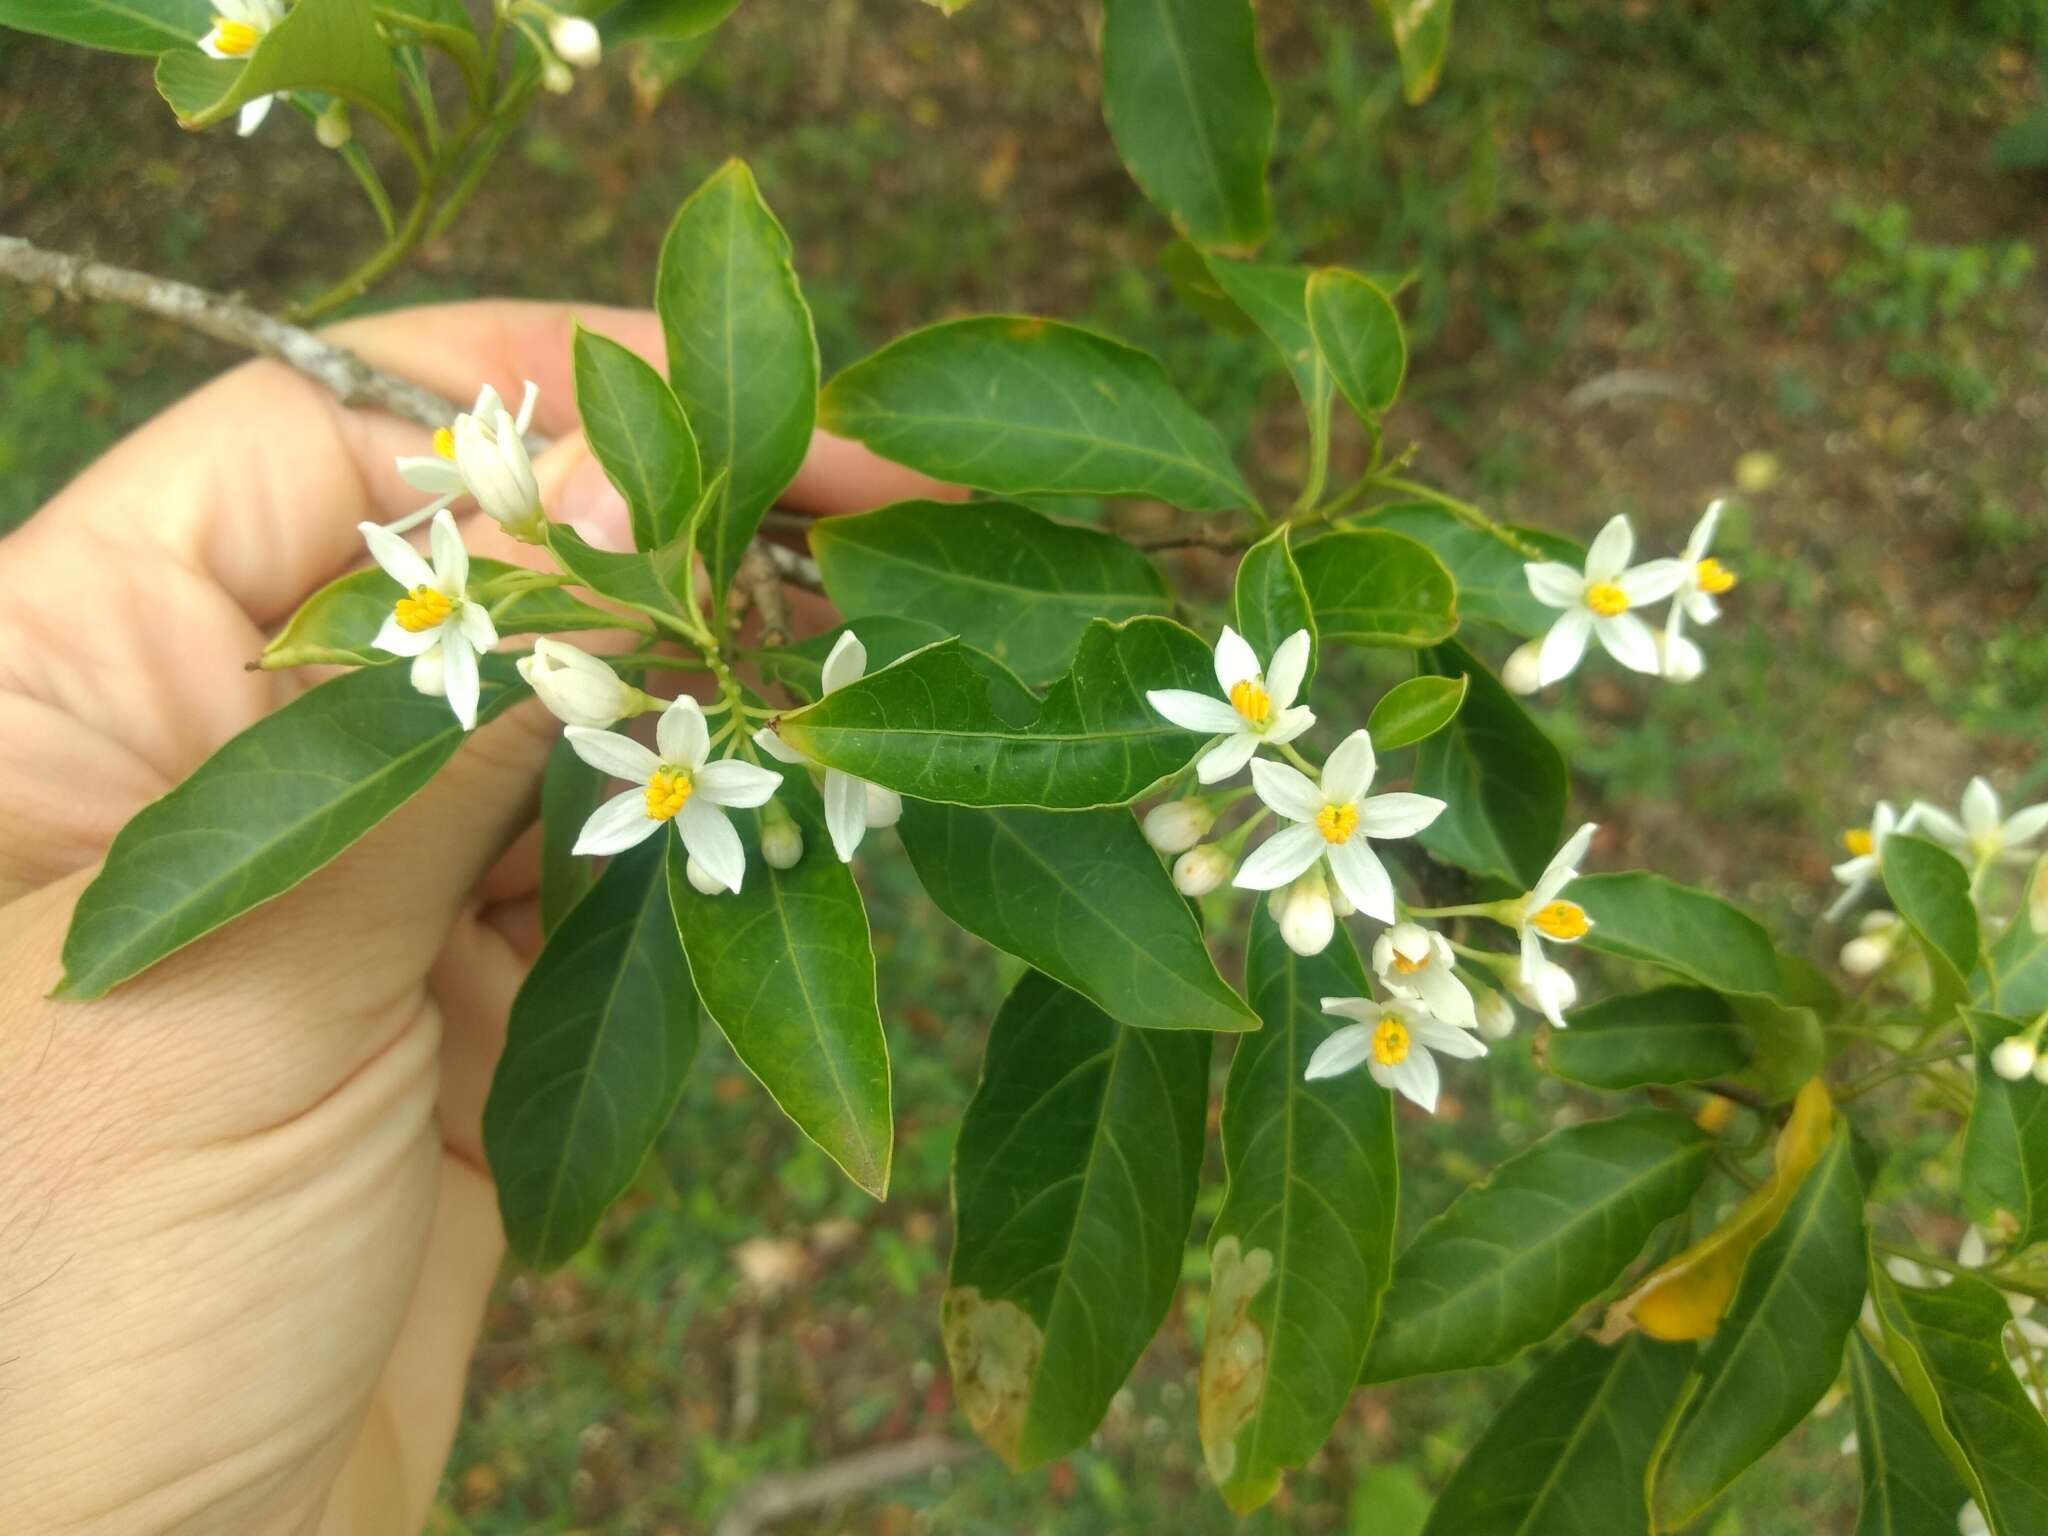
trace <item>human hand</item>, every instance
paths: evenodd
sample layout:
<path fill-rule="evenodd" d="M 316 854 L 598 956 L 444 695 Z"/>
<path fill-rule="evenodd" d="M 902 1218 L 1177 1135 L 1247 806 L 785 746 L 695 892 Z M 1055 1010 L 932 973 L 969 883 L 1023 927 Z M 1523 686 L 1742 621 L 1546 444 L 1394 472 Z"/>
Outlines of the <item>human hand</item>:
<path fill-rule="evenodd" d="M 269 631 L 318 586 L 364 561 L 358 521 L 395 519 L 421 501 L 394 473 L 395 455 L 424 452 L 424 429 L 347 409 L 282 365 L 257 361 L 226 374 L 123 441 L 0 547 L 0 1505 L 13 1529 L 40 1532 L 406 1532 L 420 1528 L 454 1430 L 467 1360 L 503 1244 L 481 1145 L 480 1115 L 510 1006 L 538 938 L 533 803 L 555 723 L 531 702 L 479 730 L 422 793 L 305 883 L 88 1006 L 48 1001 L 72 908 L 120 826 L 232 736 L 306 687 L 290 674 L 244 671 Z M 484 381 L 515 399 L 524 378 L 540 384 L 538 432 L 561 438 L 536 464 L 546 509 L 599 543 L 624 544 L 625 510 L 575 433 L 568 306 L 490 303 L 404 311 L 337 327 L 334 336 L 373 363 L 463 401 Z M 814 513 L 846 511 L 939 489 L 851 444 L 820 436 L 784 503 Z M 652 314 L 580 308 L 575 316 L 657 359 L 661 332 Z M 474 554 L 521 561 L 532 553 L 477 513 L 463 527 Z"/>

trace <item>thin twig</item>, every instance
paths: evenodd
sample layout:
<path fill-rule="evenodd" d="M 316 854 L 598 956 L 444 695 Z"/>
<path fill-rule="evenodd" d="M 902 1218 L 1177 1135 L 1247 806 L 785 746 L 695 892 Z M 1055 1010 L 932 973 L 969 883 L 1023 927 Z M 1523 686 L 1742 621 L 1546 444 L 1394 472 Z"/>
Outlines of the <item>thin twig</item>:
<path fill-rule="evenodd" d="M 744 551 L 736 575 L 737 585 L 759 617 L 760 624 L 759 645 L 771 649 L 785 644 L 790 637 L 790 617 L 776 562 L 761 540 L 755 539 Z"/>
<path fill-rule="evenodd" d="M 809 1510 L 832 1505 L 888 1483 L 922 1475 L 975 1454 L 974 1446 L 934 1435 L 854 1454 L 807 1472 L 767 1476 L 750 1486 L 725 1513 L 716 1528 L 716 1536 L 755 1536 L 766 1526 Z"/>

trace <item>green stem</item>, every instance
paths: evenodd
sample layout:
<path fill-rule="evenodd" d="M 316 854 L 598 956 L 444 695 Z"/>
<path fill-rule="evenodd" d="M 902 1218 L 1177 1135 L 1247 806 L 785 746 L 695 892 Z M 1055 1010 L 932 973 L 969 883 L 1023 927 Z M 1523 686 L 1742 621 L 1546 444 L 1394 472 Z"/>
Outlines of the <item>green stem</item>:
<path fill-rule="evenodd" d="M 1277 749 L 1283 757 L 1309 777 L 1313 781 L 1320 782 L 1320 770 L 1293 747 L 1291 743 L 1274 743 Z"/>
<path fill-rule="evenodd" d="M 1479 508 L 1427 485 L 1398 476 L 1381 473 L 1367 478 L 1371 483 L 1383 489 L 1422 498 L 1441 506 L 1466 524 L 1495 538 L 1530 561 L 1546 559 L 1545 554 Z"/>
<path fill-rule="evenodd" d="M 1955 1260 L 1920 1249 L 1874 1240 L 1871 1245 L 1874 1250 L 1884 1255 L 1897 1257 L 1952 1276 L 1968 1276 L 1986 1280 L 2003 1290 L 2032 1296 L 2038 1299 L 2048 1298 L 2048 1278 L 2037 1278 L 2030 1274 L 2017 1274 L 2002 1268 L 1971 1268 Z"/>
<path fill-rule="evenodd" d="M 1309 413 L 1310 440 L 1308 473 L 1302 491 L 1293 508 L 1292 517 L 1306 516 L 1323 494 L 1328 476 L 1330 441 L 1330 404 L 1326 399 L 1321 410 Z"/>
<path fill-rule="evenodd" d="M 341 158 L 355 176 L 376 213 L 385 236 L 388 241 L 396 235 L 396 216 L 392 202 L 379 174 L 367 154 L 358 143 L 350 142 L 340 150 Z"/>
<path fill-rule="evenodd" d="M 1838 1102 L 1849 1102 L 1888 1082 L 1904 1076 L 1923 1074 L 1926 1068 L 1970 1054 L 1971 1046 L 1966 1040 L 1935 1051 L 1907 1056 L 1887 1064 L 1844 1086 L 1836 1095 Z"/>
<path fill-rule="evenodd" d="M 425 234 L 432 197 L 432 174 L 430 170 L 402 224 L 386 243 L 327 291 L 294 309 L 293 316 L 298 321 L 309 321 L 359 296 L 411 254 Z"/>

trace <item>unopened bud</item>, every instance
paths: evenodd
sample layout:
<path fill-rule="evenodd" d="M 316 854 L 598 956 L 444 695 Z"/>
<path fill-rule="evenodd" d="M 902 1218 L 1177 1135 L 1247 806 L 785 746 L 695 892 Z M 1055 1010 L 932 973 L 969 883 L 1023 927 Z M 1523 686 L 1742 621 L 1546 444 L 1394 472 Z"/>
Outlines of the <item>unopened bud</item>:
<path fill-rule="evenodd" d="M 2036 1046 L 2023 1036 L 2012 1036 L 2000 1042 L 1991 1052 L 1991 1064 L 1995 1074 L 2008 1081 L 2018 1082 L 2025 1079 L 2033 1073 L 2040 1059 Z"/>
<path fill-rule="evenodd" d="M 347 104 L 337 98 L 319 113 L 314 124 L 317 141 L 325 148 L 338 151 L 352 140 L 352 127 Z"/>
<path fill-rule="evenodd" d="M 1850 940 L 1842 946 L 1839 958 L 1842 969 L 1850 975 L 1859 977 L 1871 975 L 1881 969 L 1890 959 L 1893 947 L 1891 940 L 1883 936 L 1866 934 Z"/>
<path fill-rule="evenodd" d="M 1235 861 L 1217 844 L 1198 844 L 1179 855 L 1172 867 L 1172 878 L 1175 886 L 1183 895 L 1198 898 L 1216 890 L 1233 872 Z"/>
<path fill-rule="evenodd" d="M 549 39 L 557 55 L 566 63 L 577 68 L 595 67 L 601 56 L 601 41 L 598 28 L 584 17 L 559 15 L 548 24 Z"/>
<path fill-rule="evenodd" d="M 549 58 L 543 64 L 540 77 L 543 87 L 552 94 L 567 94 L 573 87 L 573 76 L 569 67 L 556 58 Z"/>
<path fill-rule="evenodd" d="M 1310 956 L 1322 953 L 1334 936 L 1335 916 L 1327 884 L 1318 872 L 1312 870 L 1269 896 L 1269 911 L 1276 921 L 1284 941 L 1294 953 Z"/>
<path fill-rule="evenodd" d="M 1491 988 L 1475 988 L 1475 1011 L 1479 1033 L 1487 1040 L 1496 1041 L 1507 1038 L 1515 1028 L 1516 1018 L 1513 1006 L 1503 994 Z"/>
<path fill-rule="evenodd" d="M 1664 631 L 1654 631 L 1653 636 L 1658 653 L 1660 674 L 1667 681 L 1684 684 L 1697 680 L 1704 670 L 1704 655 L 1696 644 L 1682 636 L 1673 636 Z"/>
<path fill-rule="evenodd" d="M 1144 816 L 1142 824 L 1144 835 L 1154 848 L 1163 854 L 1179 854 L 1193 847 L 1213 827 L 1216 817 L 1208 802 L 1197 797 L 1168 801 L 1156 806 Z"/>
<path fill-rule="evenodd" d="M 761 851 L 764 861 L 772 868 L 784 871 L 795 866 L 802 857 L 803 845 L 801 831 L 784 812 L 778 815 L 765 815 L 761 833 Z"/>
<path fill-rule="evenodd" d="M 2033 1075 L 2036 1081 L 2048 1085 L 2048 1055 L 2037 1055 L 2033 1068 Z"/>
<path fill-rule="evenodd" d="M 686 877 L 690 885 L 699 893 L 706 896 L 716 896 L 724 893 L 728 888 L 708 871 L 693 856 L 686 859 Z"/>
<path fill-rule="evenodd" d="M 574 646 L 549 637 L 536 639 L 533 652 L 517 661 L 516 669 L 551 713 L 568 725 L 605 730 L 636 709 L 639 691 L 623 681 L 605 663 Z"/>
<path fill-rule="evenodd" d="M 1536 693 L 1541 685 L 1540 642 L 1531 641 L 1523 644 L 1510 654 L 1501 670 L 1501 681 L 1513 693 L 1527 695 Z"/>
<path fill-rule="evenodd" d="M 869 783 L 864 786 L 866 791 L 865 822 L 870 829 L 894 826 L 901 818 L 903 807 L 902 798 L 898 793 L 885 787 Z"/>

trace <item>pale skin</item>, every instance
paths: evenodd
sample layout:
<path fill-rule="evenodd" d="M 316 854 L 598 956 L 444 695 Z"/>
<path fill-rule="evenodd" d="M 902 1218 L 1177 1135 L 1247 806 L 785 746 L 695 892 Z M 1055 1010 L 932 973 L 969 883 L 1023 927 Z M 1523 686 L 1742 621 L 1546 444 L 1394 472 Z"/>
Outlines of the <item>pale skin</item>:
<path fill-rule="evenodd" d="M 240 366 L 127 438 L 0 546 L 0 1505 L 10 1529 L 48 1533 L 394 1533 L 420 1530 L 453 1436 L 467 1361 L 504 1245 L 481 1147 L 480 1115 L 511 1002 L 538 940 L 533 820 L 539 771 L 558 728 L 532 703 L 479 730 L 429 788 L 305 883 L 91 1004 L 49 1002 L 70 912 L 120 826 L 231 736 L 308 686 L 305 678 L 244 670 L 268 633 L 320 584 L 365 562 L 357 522 L 397 518 L 423 499 L 397 479 L 392 458 L 429 451 L 425 429 L 344 408 L 280 364 Z M 618 534 L 625 516 L 575 434 L 570 317 L 660 358 L 653 316 L 586 306 L 491 303 L 406 311 L 336 327 L 335 336 L 374 363 L 464 402 L 486 381 L 512 400 L 527 377 L 542 388 L 536 430 L 559 440 L 536 465 L 550 514 Z M 821 515 L 939 493 L 931 483 L 821 434 L 784 504 Z M 473 554 L 535 561 L 461 502 Z"/>

